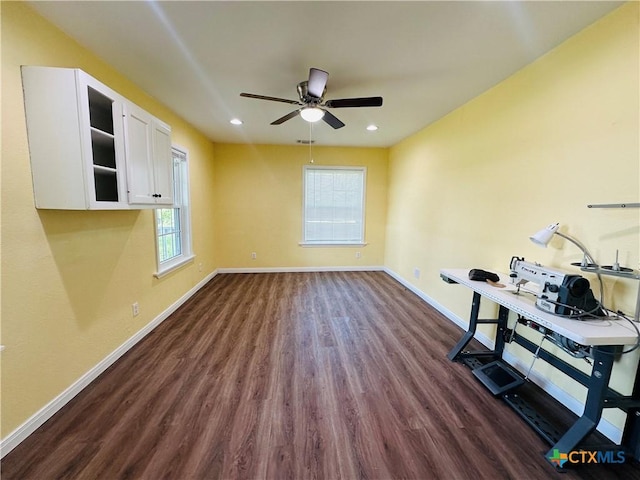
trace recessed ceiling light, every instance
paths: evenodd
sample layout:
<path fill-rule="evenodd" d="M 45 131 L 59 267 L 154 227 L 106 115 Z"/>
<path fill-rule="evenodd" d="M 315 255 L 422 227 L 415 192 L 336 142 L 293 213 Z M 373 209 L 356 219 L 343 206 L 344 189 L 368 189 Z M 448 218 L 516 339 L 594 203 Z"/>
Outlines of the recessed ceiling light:
<path fill-rule="evenodd" d="M 372 124 L 370 125 L 369 125 L 365 128 L 369 131 L 374 131 L 378 130 L 378 126 Z"/>
<path fill-rule="evenodd" d="M 237 118 L 234 118 L 230 120 L 230 123 L 234 125 L 242 125 L 243 123 L 243 121 Z"/>

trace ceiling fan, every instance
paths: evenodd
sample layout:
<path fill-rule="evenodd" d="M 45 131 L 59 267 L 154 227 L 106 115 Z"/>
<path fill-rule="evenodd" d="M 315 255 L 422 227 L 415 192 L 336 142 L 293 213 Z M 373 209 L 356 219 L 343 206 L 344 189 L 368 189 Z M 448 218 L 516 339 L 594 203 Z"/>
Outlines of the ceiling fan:
<path fill-rule="evenodd" d="M 308 80 L 301 82 L 297 85 L 299 100 L 292 100 L 241 92 L 239 96 L 293 104 L 301 107 L 272 122 L 271 125 L 279 125 L 299 115 L 308 122 L 315 122 L 321 119 L 335 129 L 345 127 L 344 123 L 326 109 L 330 108 L 375 107 L 382 106 L 383 101 L 382 97 L 347 98 L 323 101 L 328 77 L 328 72 L 314 68 L 310 68 Z"/>

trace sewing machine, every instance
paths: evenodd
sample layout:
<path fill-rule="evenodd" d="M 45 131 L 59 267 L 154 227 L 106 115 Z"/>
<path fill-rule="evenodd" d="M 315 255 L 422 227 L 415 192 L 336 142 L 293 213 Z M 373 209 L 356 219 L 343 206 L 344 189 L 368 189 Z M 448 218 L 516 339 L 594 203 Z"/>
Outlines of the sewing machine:
<path fill-rule="evenodd" d="M 560 316 L 581 319 L 591 316 L 606 316 L 591 291 L 589 280 L 579 275 L 573 275 L 536 264 L 515 256 L 511 258 L 510 269 L 511 282 L 518 287 L 528 282 L 538 284 L 539 288 L 537 295 L 536 306 L 543 311 Z"/>
<path fill-rule="evenodd" d="M 563 316 L 545 311 L 536 305 L 537 296 L 513 295 L 514 285 L 503 288 L 494 284 L 469 279 L 469 268 L 440 270 L 440 276 L 448 283 L 466 287 L 473 292 L 468 329 L 447 356 L 449 360 L 463 362 L 489 379 L 499 391 L 498 395 L 551 445 L 545 456 L 549 460 L 554 453 L 577 451 L 585 447 L 585 441 L 598 425 L 605 410 L 616 409 L 626 413 L 626 420 L 619 447 L 640 462 L 640 416 L 636 412 L 640 411 L 640 367 L 623 387 L 632 394 L 622 394 L 609 385 L 614 364 L 618 362 L 624 346 L 634 345 L 638 340 L 636 329 L 623 321 L 576 321 L 576 317 Z M 503 354 L 514 355 L 504 351 L 506 342 L 513 342 L 587 389 L 586 400 L 580 417 L 567 429 L 553 417 L 545 418 L 545 412 L 528 403 L 526 391 L 511 392 L 509 381 L 514 378 L 505 369 L 495 368 L 496 362 L 503 362 Z M 543 288 L 546 282 L 559 287 L 568 282 L 567 274 L 515 259 L 512 263 L 514 283 L 531 278 Z M 467 349 L 477 333 L 477 326 L 494 323 L 493 349 L 488 351 L 484 348 L 476 351 Z M 550 340 L 574 357 L 583 358 L 593 364 L 590 373 L 586 373 L 560 355 L 542 347 L 542 339 Z M 509 318 L 517 313 L 519 322 L 537 330 L 543 335 L 539 344 L 529 339 L 529 335 L 523 335 L 508 327 Z M 485 301 L 498 305 L 498 310 L 493 318 L 479 317 Z M 509 275 L 500 275 L 502 285 L 509 283 Z M 539 280 L 545 272 L 554 275 L 553 279 Z M 499 422 L 500 418 L 493 415 L 493 421 Z M 525 266 L 533 271 L 524 272 Z"/>

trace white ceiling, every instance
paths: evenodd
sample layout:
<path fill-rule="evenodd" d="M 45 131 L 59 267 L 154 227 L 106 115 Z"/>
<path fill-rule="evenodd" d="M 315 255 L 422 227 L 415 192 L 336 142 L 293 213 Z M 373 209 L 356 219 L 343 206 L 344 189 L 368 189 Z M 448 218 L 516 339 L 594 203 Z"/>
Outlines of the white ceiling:
<path fill-rule="evenodd" d="M 274 127 L 269 123 L 295 109 L 293 105 L 239 97 L 240 91 L 297 100 L 296 84 L 307 79 L 310 66 L 330 72 L 325 99 L 382 96 L 385 104 L 378 108 L 346 108 L 331 111 L 347 125 L 338 131 L 323 122 L 315 123 L 311 134 L 317 145 L 390 146 L 441 117 L 496 84 L 612 10 L 624 2 L 566 1 L 454 1 L 250 2 L 130 1 L 30 2 L 37 11 L 206 134 L 212 141 L 238 143 L 295 144 L 297 139 L 310 139 L 310 125 L 298 117 Z M 239 128 L 228 123 L 233 116 L 245 121 Z M 370 122 L 380 126 L 376 133 L 364 129 Z"/>

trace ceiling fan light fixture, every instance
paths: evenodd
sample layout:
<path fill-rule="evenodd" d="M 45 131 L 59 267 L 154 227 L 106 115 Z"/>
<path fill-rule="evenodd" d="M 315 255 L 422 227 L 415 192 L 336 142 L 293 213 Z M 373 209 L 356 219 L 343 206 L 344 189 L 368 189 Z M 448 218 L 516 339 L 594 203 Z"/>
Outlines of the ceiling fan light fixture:
<path fill-rule="evenodd" d="M 383 97 L 364 97 L 335 99 L 324 101 L 328 76 L 328 72 L 315 68 L 310 68 L 308 79 L 297 85 L 299 100 L 293 100 L 244 92 L 240 93 L 241 97 L 272 101 L 296 105 L 296 109 L 272 122 L 271 125 L 279 125 L 298 116 L 310 123 L 315 123 L 322 119 L 331 127 L 336 130 L 346 125 L 327 109 L 338 108 L 365 107 L 380 107 L 383 103 Z"/>
<path fill-rule="evenodd" d="M 322 109 L 315 107 L 305 107 L 300 112 L 301 117 L 306 121 L 312 123 L 316 122 L 322 119 L 325 113 Z"/>

